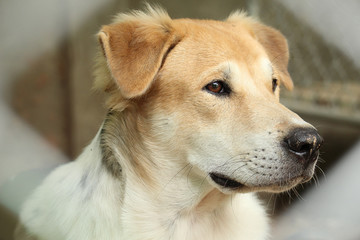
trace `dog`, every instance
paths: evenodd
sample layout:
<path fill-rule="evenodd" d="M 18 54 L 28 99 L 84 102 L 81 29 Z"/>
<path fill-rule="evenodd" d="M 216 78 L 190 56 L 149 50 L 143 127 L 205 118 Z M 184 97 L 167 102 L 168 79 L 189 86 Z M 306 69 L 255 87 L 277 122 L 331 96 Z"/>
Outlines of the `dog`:
<path fill-rule="evenodd" d="M 100 52 L 96 69 L 95 87 L 106 92 L 108 113 L 96 136 L 77 159 L 54 170 L 36 190 L 24 205 L 17 234 L 18 239 L 65 240 L 141 240 L 233 240 L 237 239 L 262 240 L 269 238 L 269 223 L 266 211 L 256 197 L 254 192 L 283 192 L 312 178 L 322 139 L 315 128 L 279 102 L 280 84 L 291 91 L 293 83 L 287 70 L 289 55 L 287 41 L 280 32 L 253 19 L 242 12 L 235 12 L 223 21 L 184 19 L 171 19 L 163 9 L 149 6 L 147 10 L 118 15 L 113 23 L 102 28 L 98 35 Z"/>

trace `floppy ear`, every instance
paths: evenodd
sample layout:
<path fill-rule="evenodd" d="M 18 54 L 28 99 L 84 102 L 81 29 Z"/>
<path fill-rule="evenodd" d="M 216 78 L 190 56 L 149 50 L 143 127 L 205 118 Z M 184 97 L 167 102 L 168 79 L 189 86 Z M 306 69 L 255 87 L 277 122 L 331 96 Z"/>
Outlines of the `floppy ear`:
<path fill-rule="evenodd" d="M 288 68 L 289 54 L 288 46 L 286 38 L 277 30 L 259 23 L 255 23 L 252 27 L 253 32 L 258 40 L 262 45 L 267 53 L 275 69 L 274 70 L 279 79 L 289 91 L 293 89 L 293 83 L 287 69 Z"/>
<path fill-rule="evenodd" d="M 132 20 L 134 21 L 127 21 L 105 26 L 101 30 L 98 35 L 101 46 L 106 59 L 107 64 L 113 78 L 118 86 L 123 97 L 128 98 L 133 98 L 144 94 L 149 88 L 156 76 L 167 54 L 175 45 L 179 40 L 172 32 L 170 26 L 162 26 L 158 24 L 152 24 L 140 21 Z"/>

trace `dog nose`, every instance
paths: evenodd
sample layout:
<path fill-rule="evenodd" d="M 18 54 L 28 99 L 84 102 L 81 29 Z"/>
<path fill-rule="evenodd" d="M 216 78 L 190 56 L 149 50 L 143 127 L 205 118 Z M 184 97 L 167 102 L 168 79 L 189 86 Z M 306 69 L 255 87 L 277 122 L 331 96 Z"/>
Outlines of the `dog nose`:
<path fill-rule="evenodd" d="M 312 128 L 300 128 L 294 130 L 285 138 L 285 142 L 287 147 L 289 151 L 295 154 L 300 157 L 304 162 L 304 164 L 308 164 L 312 162 L 316 161 L 319 154 L 319 149 L 323 141 L 322 137 L 318 134 L 316 130 Z"/>

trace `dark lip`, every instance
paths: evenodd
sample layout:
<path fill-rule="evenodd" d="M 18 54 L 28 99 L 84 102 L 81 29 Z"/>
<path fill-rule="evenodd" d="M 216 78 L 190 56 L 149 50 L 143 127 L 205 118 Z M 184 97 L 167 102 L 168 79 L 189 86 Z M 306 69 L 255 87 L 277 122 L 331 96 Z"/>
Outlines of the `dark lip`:
<path fill-rule="evenodd" d="M 216 173 L 210 173 L 210 176 L 213 181 L 220 186 L 225 188 L 236 189 L 240 188 L 244 186 L 243 184 L 232 179 L 224 175 Z"/>
<path fill-rule="evenodd" d="M 211 172 L 209 175 L 214 182 L 220 186 L 231 190 L 241 190 L 239 189 L 254 191 L 259 191 L 282 192 L 288 189 L 292 188 L 296 185 L 300 183 L 304 183 L 308 181 L 312 178 L 312 174 L 304 173 L 293 177 L 289 179 L 284 179 L 282 180 L 280 179 L 276 182 L 265 184 L 251 186 L 247 186 L 239 182 L 232 179 L 225 175 L 218 173 Z M 279 188 L 279 190 L 275 189 Z"/>

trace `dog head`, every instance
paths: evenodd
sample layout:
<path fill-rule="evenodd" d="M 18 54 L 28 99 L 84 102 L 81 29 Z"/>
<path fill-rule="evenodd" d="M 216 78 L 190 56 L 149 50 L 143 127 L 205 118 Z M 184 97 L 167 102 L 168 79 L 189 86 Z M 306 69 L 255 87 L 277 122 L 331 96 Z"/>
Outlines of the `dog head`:
<path fill-rule="evenodd" d="M 121 15 L 113 24 L 103 27 L 98 36 L 103 51 L 102 64 L 107 66 L 99 69 L 97 87 L 109 92 L 109 107 L 120 111 L 130 105 L 136 105 L 139 122 L 138 129 L 154 145 L 168 151 L 169 161 L 181 161 L 194 167 L 200 176 L 207 178 L 208 182 L 224 192 L 272 191 L 276 192 L 286 190 L 299 183 L 307 181 L 312 177 L 322 140 L 315 129 L 279 102 L 280 84 L 291 90 L 294 86 L 287 70 L 289 54 L 286 40 L 281 33 L 250 18 L 241 13 L 232 14 L 226 21 L 180 19 L 172 20 L 164 11 L 149 8 L 149 13 L 137 12 L 127 15 Z"/>

